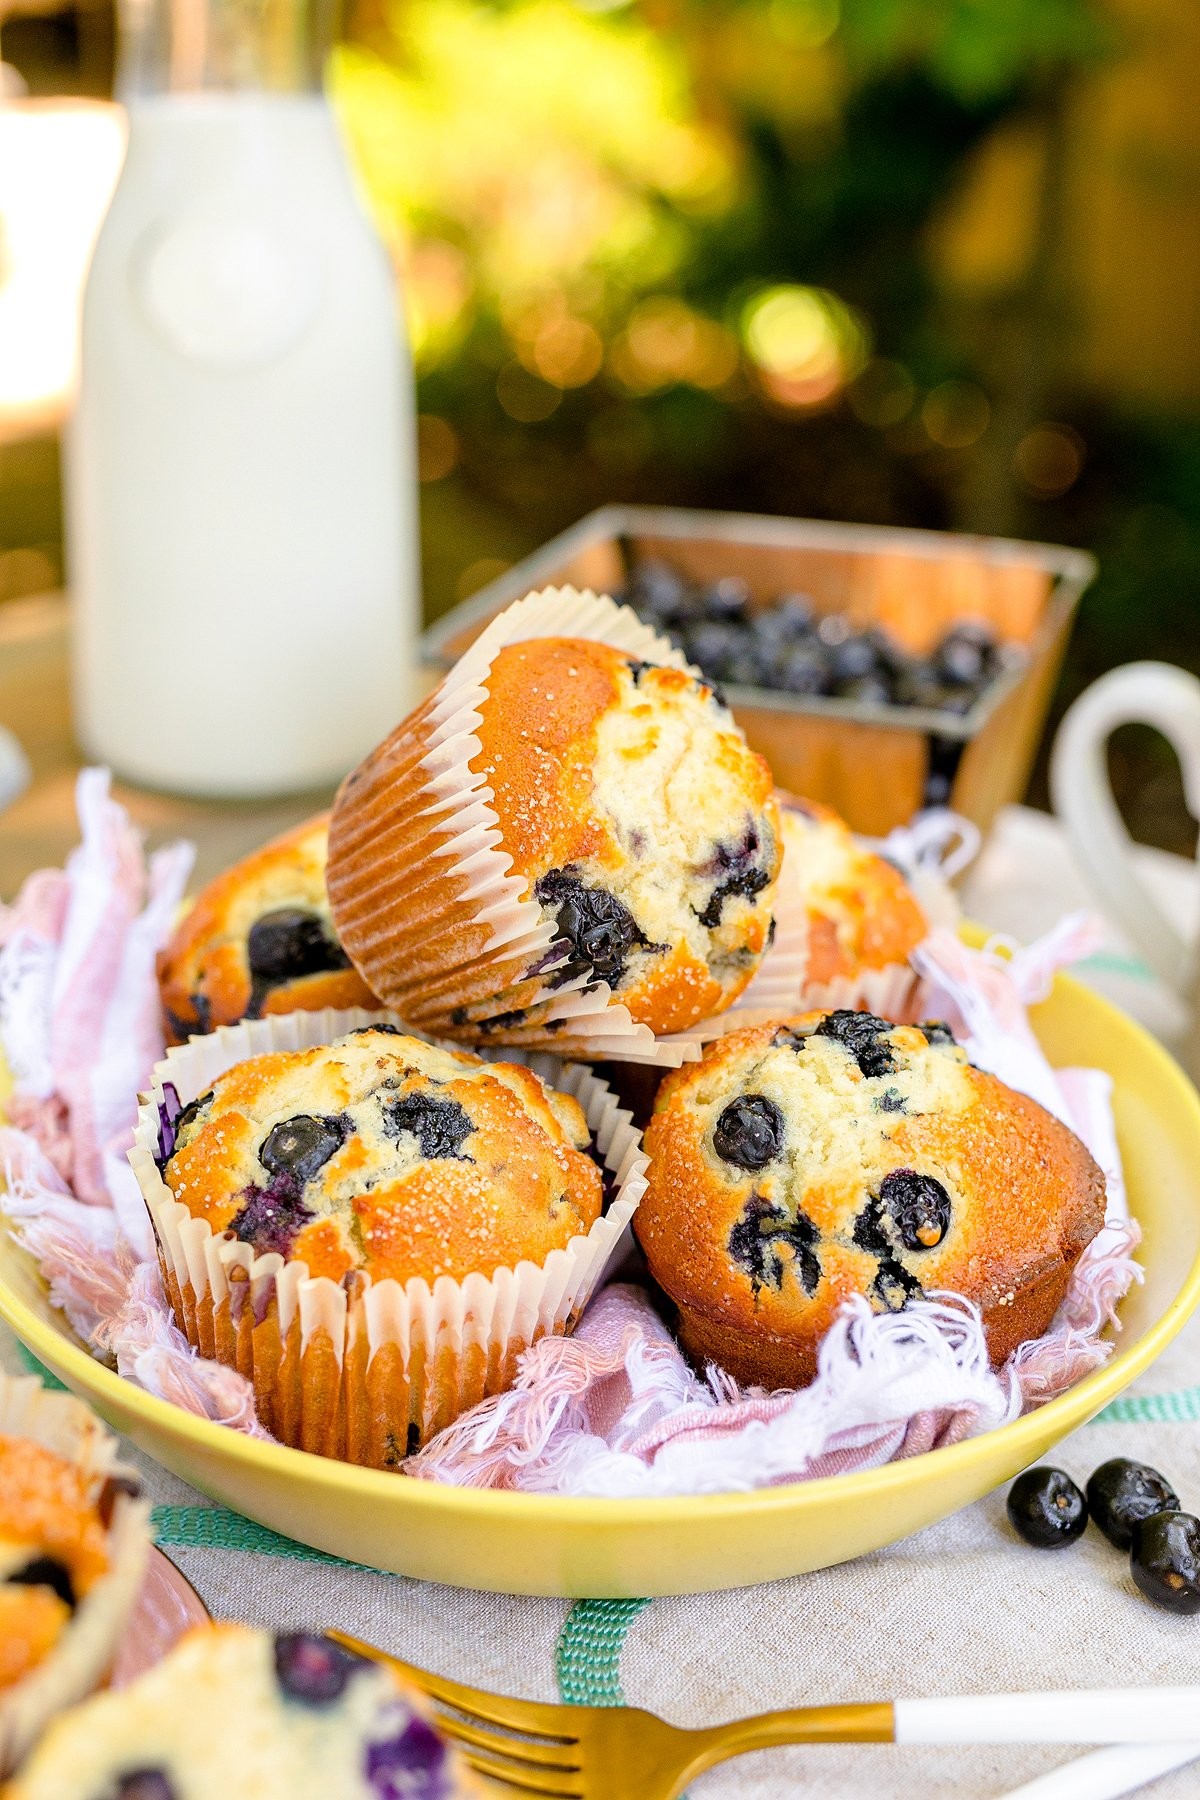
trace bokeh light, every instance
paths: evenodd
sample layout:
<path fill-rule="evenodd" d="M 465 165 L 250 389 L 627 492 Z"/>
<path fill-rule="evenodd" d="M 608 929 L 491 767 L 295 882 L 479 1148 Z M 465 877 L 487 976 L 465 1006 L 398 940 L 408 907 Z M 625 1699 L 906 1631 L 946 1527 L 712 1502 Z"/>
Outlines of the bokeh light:
<path fill-rule="evenodd" d="M 434 414 L 420 413 L 417 419 L 417 455 L 419 480 L 423 483 L 432 483 L 443 479 L 452 472 L 458 462 L 459 446 L 457 434 L 447 420 Z"/>
<path fill-rule="evenodd" d="M 852 411 L 865 424 L 880 429 L 896 426 L 911 413 L 916 397 L 916 385 L 910 373 L 901 363 L 885 358 L 873 358 L 850 387 L 847 398 Z"/>
<path fill-rule="evenodd" d="M 814 407 L 827 402 L 861 371 L 869 355 L 869 339 L 865 325 L 841 299 L 826 290 L 796 285 L 779 285 L 761 291 L 746 304 L 741 318 L 744 345 L 766 392 L 779 404 L 792 408 Z"/>
<path fill-rule="evenodd" d="M 978 442 L 986 431 L 991 419 L 991 407 L 986 395 L 976 384 L 962 380 L 948 380 L 934 387 L 926 397 L 921 409 L 921 423 L 934 444 L 947 449 L 964 449 Z"/>
<path fill-rule="evenodd" d="M 1075 482 L 1082 470 L 1085 454 L 1085 444 L 1079 433 L 1066 424 L 1045 422 L 1036 426 L 1022 438 L 1014 454 L 1014 471 L 1023 488 L 1035 498 L 1049 499 L 1065 493 Z"/>
<path fill-rule="evenodd" d="M 739 351 L 736 339 L 721 323 L 702 315 L 677 297 L 664 295 L 644 301 L 633 310 L 626 325 L 611 347 L 610 364 L 619 382 L 633 393 L 647 394 L 674 383 L 686 383 L 702 389 L 717 389 L 730 379 L 739 365 Z"/>
<path fill-rule="evenodd" d="M 522 363 L 514 360 L 504 365 L 499 372 L 496 382 L 496 394 L 502 409 L 515 421 L 527 424 L 537 423 L 549 418 L 561 403 L 562 395 L 561 389 L 543 380 L 526 369 Z"/>

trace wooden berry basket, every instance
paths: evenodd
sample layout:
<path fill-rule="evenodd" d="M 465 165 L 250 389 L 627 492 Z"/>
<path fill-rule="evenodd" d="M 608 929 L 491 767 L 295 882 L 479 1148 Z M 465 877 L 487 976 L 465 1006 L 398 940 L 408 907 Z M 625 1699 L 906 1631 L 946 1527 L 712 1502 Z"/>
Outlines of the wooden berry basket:
<path fill-rule="evenodd" d="M 912 530 L 746 515 L 615 505 L 593 512 L 434 623 L 422 640 L 426 661 L 449 667 L 497 612 L 532 589 L 564 583 L 608 593 L 624 585 L 629 569 L 647 557 L 661 558 L 695 581 L 738 575 L 749 585 L 751 609 L 768 605 L 785 590 L 809 594 L 819 614 L 843 612 L 857 628 L 876 623 L 914 653 L 926 654 L 957 619 L 983 619 L 1002 640 L 1023 644 L 1027 660 L 995 681 L 965 715 L 914 707 L 792 695 L 724 684 L 734 711 L 751 745 L 769 759 L 779 785 L 834 806 L 860 832 L 880 837 L 922 807 L 931 766 L 952 776 L 949 804 L 986 832 L 998 808 L 1023 794 L 1078 599 L 1096 571 L 1087 552 L 1031 543 Z"/>

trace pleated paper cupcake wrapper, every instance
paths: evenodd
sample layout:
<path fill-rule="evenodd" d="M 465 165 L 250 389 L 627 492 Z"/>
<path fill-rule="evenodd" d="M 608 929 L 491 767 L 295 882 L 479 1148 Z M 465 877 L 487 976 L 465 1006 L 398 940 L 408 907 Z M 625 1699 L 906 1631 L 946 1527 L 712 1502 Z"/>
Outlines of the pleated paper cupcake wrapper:
<path fill-rule="evenodd" d="M 126 1494 L 117 1495 L 108 1532 L 109 1569 L 80 1601 L 65 1631 L 49 1656 L 14 1686 L 0 1691 L 0 1775 L 9 1774 L 53 1716 L 86 1696 L 98 1687 L 109 1669 L 142 1585 L 150 1541 L 148 1504 Z M 70 1395 L 46 1390 L 35 1376 L 17 1377 L 0 1376 L 0 1435 L 31 1439 L 80 1466 L 99 1489 L 110 1475 L 134 1474 L 117 1463 L 117 1443 L 84 1404 Z"/>
<path fill-rule="evenodd" d="M 564 587 L 531 594 L 494 619 L 432 694 L 345 783 L 333 813 L 327 880 L 338 934 L 368 984 L 410 1023 L 442 1035 L 548 1049 L 565 1057 L 643 1061 L 668 1068 L 698 1057 L 705 1042 L 751 1020 L 743 1002 L 682 1032 L 659 1036 L 634 1020 L 607 983 L 580 976 L 555 988 L 545 974 L 557 928 L 536 902 L 522 897 L 526 882 L 512 871 L 490 790 L 469 765 L 481 755 L 479 731 L 492 661 L 503 647 L 537 637 L 576 637 L 601 642 L 639 658 L 697 673 L 677 649 L 624 607 L 603 596 Z M 776 937 L 755 975 L 754 1019 L 770 1015 L 794 989 L 798 949 L 778 917 Z"/>
<path fill-rule="evenodd" d="M 392 1468 L 469 1406 L 512 1385 L 520 1355 L 544 1335 L 569 1333 L 596 1287 L 629 1247 L 628 1225 L 644 1191 L 647 1161 L 639 1133 L 606 1084 L 585 1068 L 514 1054 L 508 1060 L 535 1062 L 538 1074 L 579 1101 L 615 1191 L 603 1217 L 544 1262 L 454 1279 L 373 1282 L 367 1273 L 353 1270 L 342 1281 L 310 1276 L 305 1263 L 272 1253 L 258 1256 L 229 1232 L 218 1233 L 175 1200 L 157 1168 L 160 1104 L 169 1083 L 184 1105 L 208 1091 L 218 1075 L 251 1056 L 320 1045 L 364 1024 L 402 1023 L 394 1014 L 326 1010 L 245 1021 L 172 1049 L 154 1071 L 153 1088 L 140 1107 L 131 1162 L 156 1232 L 164 1282 L 179 1325 L 198 1352 L 239 1370 L 252 1382 L 260 1422 L 281 1441 L 306 1450 L 374 1467 Z"/>

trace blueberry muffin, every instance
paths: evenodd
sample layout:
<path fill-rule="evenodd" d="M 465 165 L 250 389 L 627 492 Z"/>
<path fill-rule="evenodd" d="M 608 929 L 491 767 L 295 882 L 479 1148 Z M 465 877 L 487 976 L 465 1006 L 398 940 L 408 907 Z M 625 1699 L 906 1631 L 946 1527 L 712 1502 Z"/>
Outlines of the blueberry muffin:
<path fill-rule="evenodd" d="M 35 1378 L 0 1376 L 0 1777 L 10 1770 L 54 1713 L 97 1687 L 110 1666 L 140 1589 L 149 1547 L 148 1508 L 137 1497 L 137 1480 L 116 1462 L 117 1444 L 82 1403 L 65 1393 L 47 1392 Z"/>
<path fill-rule="evenodd" d="M 402 1800 L 466 1800 L 482 1791 L 461 1760 L 435 1728 L 423 1700 L 384 1667 L 352 1654 L 328 1638 L 301 1633 L 277 1636 L 236 1624 L 193 1630 L 162 1660 L 125 1689 L 98 1695 L 57 1719 L 12 1781 L 0 1791 L 0 1800 Z"/>
<path fill-rule="evenodd" d="M 379 1003 L 351 965 L 334 930 L 325 883 L 328 815 L 321 815 L 278 838 L 224 872 L 200 893 L 158 959 L 158 977 L 168 1041 L 183 1042 L 190 1035 L 270 1013 L 356 1007 L 377 1008 Z"/>
<path fill-rule="evenodd" d="M 657 1034 L 680 1031 L 729 1006 L 749 983 L 771 939 L 773 893 L 780 866 L 779 820 L 767 764 L 750 751 L 718 692 L 683 668 L 646 662 L 600 641 L 548 636 L 510 644 L 493 656 L 472 728 L 477 744 L 466 777 L 497 820 L 491 832 L 463 839 L 463 853 L 479 875 L 491 850 L 502 852 L 505 887 L 469 906 L 444 874 L 450 849 L 437 835 L 440 810 L 411 785 L 431 763 L 421 752 L 437 712 L 415 715 L 345 783 L 334 810 L 330 842 L 330 892 L 339 932 L 358 969 L 398 1012 L 440 1034 L 499 1042 L 546 1042 L 563 1023 L 562 998 L 604 983 L 637 1024 Z M 502 903 L 509 910 L 499 945 L 487 927 Z M 414 839 L 414 818 L 427 836 Z"/>
<path fill-rule="evenodd" d="M 999 1366 L 1018 1344 L 1043 1333 L 1057 1309 L 1078 1256 L 1104 1223 L 1104 1176 L 1082 1144 L 1041 1106 L 971 1065 L 945 1025 L 894 1026 L 868 1013 L 837 1011 L 743 1029 L 711 1045 L 701 1062 L 675 1072 L 662 1084 L 648 1132 L 649 1186 L 634 1223 L 651 1271 L 679 1309 L 681 1342 L 697 1363 L 716 1362 L 743 1383 L 792 1388 L 814 1378 L 821 1339 L 848 1297 L 862 1294 L 876 1311 L 897 1311 L 928 1294 L 952 1290 L 979 1306 L 993 1364 Z"/>
<path fill-rule="evenodd" d="M 98 1489 L 86 1470 L 30 1439 L 0 1436 L 0 1692 L 14 1687 L 51 1655 L 68 1631 L 78 1607 L 109 1569 L 108 1535 Z"/>
<path fill-rule="evenodd" d="M 858 841 L 836 811 L 817 803 L 780 795 L 785 858 L 779 898 L 803 908 L 806 917 L 808 958 L 802 1003 L 820 1004 L 827 992 L 849 1000 L 854 991 L 895 970 L 899 981 L 911 986 L 913 977 L 905 971 L 911 954 L 929 933 L 929 920 L 905 878 L 896 867 Z"/>
<path fill-rule="evenodd" d="M 587 1122 L 577 1101 L 544 1085 L 530 1069 L 433 1047 L 388 1025 L 365 1027 L 318 1048 L 258 1056 L 232 1067 L 170 1123 L 161 1161 L 162 1180 L 189 1213 L 265 1254 L 305 1263 L 310 1275 L 340 1280 L 351 1270 L 363 1270 L 375 1280 L 455 1279 L 544 1258 L 590 1228 L 602 1209 L 602 1173 L 590 1154 Z"/>

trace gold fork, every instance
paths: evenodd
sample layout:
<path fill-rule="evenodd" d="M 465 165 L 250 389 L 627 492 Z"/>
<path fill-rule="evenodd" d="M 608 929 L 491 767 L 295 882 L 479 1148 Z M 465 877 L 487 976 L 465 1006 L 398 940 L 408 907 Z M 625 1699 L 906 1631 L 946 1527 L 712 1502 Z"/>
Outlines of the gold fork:
<path fill-rule="evenodd" d="M 554 1800 L 676 1800 L 690 1780 L 715 1764 L 749 1751 L 796 1744 L 890 1742 L 914 1744 L 1181 1742 L 1195 1738 L 1200 1710 L 1200 1686 L 959 1697 L 808 1707 L 773 1712 L 704 1729 L 678 1728 L 641 1709 L 536 1703 L 499 1696 L 425 1671 L 337 1630 L 329 1634 L 347 1648 L 389 1666 L 434 1702 L 437 1724 L 481 1774 L 517 1792 L 547 1796 Z"/>

